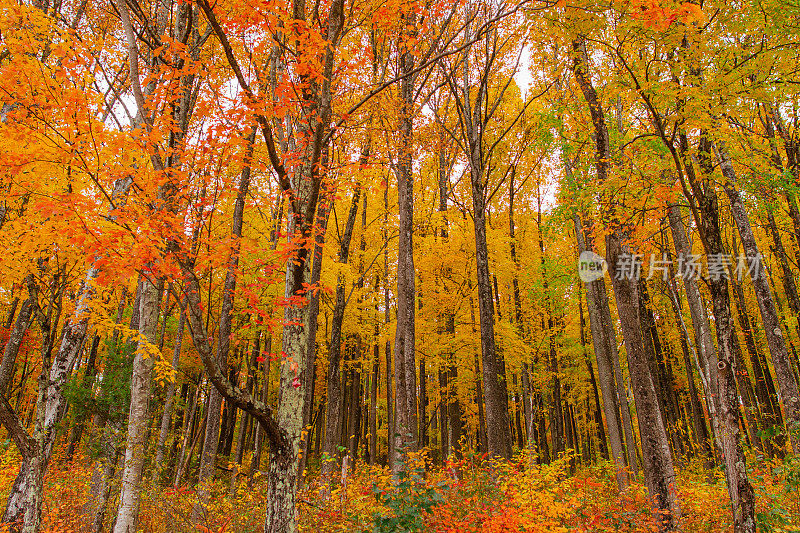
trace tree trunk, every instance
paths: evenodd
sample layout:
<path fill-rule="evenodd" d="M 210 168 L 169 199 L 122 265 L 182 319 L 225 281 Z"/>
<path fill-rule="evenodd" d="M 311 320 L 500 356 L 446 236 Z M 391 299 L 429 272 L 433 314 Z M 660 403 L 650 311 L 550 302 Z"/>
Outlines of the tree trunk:
<path fill-rule="evenodd" d="M 755 273 L 751 267 L 748 271 L 751 278 L 764 325 L 764 330 L 785 408 L 790 439 L 793 449 L 797 452 L 800 448 L 800 392 L 792 370 L 789 356 L 768 279 L 760 271 Z M 741 195 L 736 187 L 736 173 L 723 143 L 716 143 L 715 148 L 724 178 L 723 186 L 731 204 L 731 209 L 748 262 L 758 263 L 760 268 L 761 257 L 758 248 Z"/>
<path fill-rule="evenodd" d="M 783 429 L 783 418 L 773 380 L 765 357 L 760 347 L 756 344 L 741 282 L 734 277 L 731 282 L 737 309 L 737 318 L 745 341 L 745 345 L 753 370 L 755 382 L 755 394 L 762 414 L 761 423 L 768 433 L 778 432 Z M 783 456 L 782 450 L 785 444 L 785 435 L 779 434 L 772 438 L 766 438 L 767 451 L 772 455 Z"/>
<path fill-rule="evenodd" d="M 674 390 L 671 372 L 669 372 L 656 327 L 655 320 L 650 304 L 650 300 L 646 282 L 640 279 L 638 289 L 639 296 L 640 318 L 642 322 L 642 338 L 645 345 L 645 350 L 650 357 L 650 367 L 659 407 L 667 434 L 670 438 L 674 460 L 680 465 L 680 458 L 683 454 L 678 427 L 679 420 L 677 402 Z"/>
<path fill-rule="evenodd" d="M 741 447 L 739 423 L 740 417 L 735 377 L 736 363 L 735 331 L 730 313 L 730 305 L 727 280 L 723 275 L 709 276 L 708 285 L 712 298 L 717 335 L 718 357 L 707 361 L 706 365 L 712 388 L 712 396 L 717 415 L 715 442 L 726 465 L 725 474 L 734 522 L 734 530 L 738 533 L 755 531 L 753 490 L 747 477 L 745 458 Z M 668 144 L 679 171 L 685 171 L 698 205 L 694 216 L 702 215 L 697 222 L 708 258 L 721 257 L 726 251 L 723 245 L 719 221 L 719 210 L 716 192 L 707 181 L 702 189 L 697 180 L 693 164 L 688 157 L 688 138 L 682 133 L 679 137 L 681 153 L 686 164 L 682 166 L 681 160 L 672 144 Z M 707 143 L 702 135 L 699 157 L 702 171 L 708 176 L 712 170 Z"/>
<path fill-rule="evenodd" d="M 199 400 L 201 392 L 203 379 L 202 380 L 202 372 L 198 377 L 193 401 L 190 409 L 183 440 L 177 462 L 177 466 L 173 484 L 173 488 L 178 488 L 182 480 L 186 465 L 188 460 L 189 450 L 194 441 L 193 437 L 194 429 L 196 423 L 199 410 Z"/>
<path fill-rule="evenodd" d="M 23 465 L 10 492 L 2 522 L 22 524 L 24 533 L 38 532 L 42 500 L 43 481 L 57 435 L 56 426 L 66 411 L 66 401 L 63 395 L 63 388 L 84 345 L 89 321 L 88 308 L 94 293 L 93 283 L 100 272 L 93 265 L 88 271 L 82 285 L 73 315 L 64 326 L 58 351 L 53 358 L 52 353 L 65 285 L 58 280 L 64 273 L 59 271 L 54 278 L 49 297 L 50 304 L 46 313 L 40 309 L 33 295 L 37 291 L 29 284 L 31 312 L 35 311 L 38 316 L 43 339 L 41 349 L 42 366 L 38 381 L 38 390 L 35 411 L 35 426 L 31 435 L 24 429 L 0 388 L 0 414 L 10 437 L 15 440 L 23 458 Z M 126 193 L 131 183 L 129 179 L 116 180 L 112 199 L 117 200 Z M 26 442 L 27 451 L 19 445 Z M 13 361 L 8 365 L 13 373 Z M 8 361 L 4 358 L 4 366 Z"/>
<path fill-rule="evenodd" d="M 594 410 L 592 413 L 592 418 L 596 425 L 598 443 L 602 458 L 608 461 L 609 457 L 605 428 L 603 423 L 601 401 L 596 378 L 590 356 L 586 348 L 585 327 L 585 322 L 582 299 L 579 291 L 580 341 L 592 388 L 594 403 Z M 622 447 L 619 441 L 617 451 L 620 457 L 614 456 L 615 464 L 619 468 L 624 468 L 624 460 Z M 616 428 L 619 432 L 619 420 L 615 420 L 617 424 Z M 617 432 L 617 439 L 622 436 Z"/>
<path fill-rule="evenodd" d="M 249 422 L 249 414 L 242 412 L 239 428 L 239 433 L 236 442 L 236 451 L 234 471 L 231 476 L 229 491 L 229 497 L 235 497 L 237 485 L 243 460 Z M 252 365 L 248 365 L 248 375 L 246 387 L 248 393 L 252 393 L 254 383 L 253 372 L 257 367 L 257 361 L 253 358 Z"/>
<path fill-rule="evenodd" d="M 302 454 L 300 461 L 299 472 L 305 471 L 310 451 L 311 417 L 313 411 L 317 369 L 317 345 L 318 321 L 320 298 L 320 290 L 312 291 L 309 300 L 309 345 L 307 351 L 308 360 L 306 364 L 310 371 L 306 373 L 306 382 L 304 383 L 306 394 L 304 409 L 304 426 L 307 430 L 303 432 Z M 316 216 L 316 230 L 310 286 L 315 287 L 319 286 L 323 262 L 323 250 L 329 216 L 334 201 L 333 188 L 327 184 L 323 184 L 322 198 Z M 326 146 L 322 155 L 322 167 L 327 169 L 330 148 Z M 272 242 L 273 250 L 277 243 L 277 239 L 273 238 Z M 260 447 L 260 440 L 257 436 L 257 445 Z M 260 460 L 260 449 L 257 453 Z"/>
<path fill-rule="evenodd" d="M 711 448 L 710 436 L 705 421 L 705 414 L 702 407 L 700 394 L 694 381 L 693 360 L 697 360 L 697 355 L 695 349 L 695 344 L 691 342 L 681 309 L 681 301 L 675 285 L 674 277 L 672 275 L 667 282 L 667 288 L 675 316 L 679 332 L 682 352 L 688 387 L 689 403 L 691 411 L 690 421 L 692 428 L 692 434 L 695 453 L 705 457 L 707 468 L 713 468 L 713 452 Z"/>
<path fill-rule="evenodd" d="M 82 385 L 84 389 L 89 389 L 94 378 L 97 373 L 97 368 L 96 363 L 97 353 L 100 341 L 99 335 L 94 335 L 90 349 Z M 80 444 L 88 415 L 88 412 L 75 421 L 69 436 L 69 442 L 66 454 L 66 460 L 71 461 L 75 450 Z"/>
<path fill-rule="evenodd" d="M 378 341 L 380 328 L 376 323 L 375 330 L 375 342 L 373 348 L 373 355 L 372 370 L 369 381 L 370 385 L 369 410 L 369 461 L 370 466 L 374 466 L 377 459 L 377 407 L 378 383 L 380 376 L 380 347 Z M 377 291 L 378 280 L 376 276 L 376 293 Z"/>
<path fill-rule="evenodd" d="M 478 425 L 476 437 L 476 448 L 483 454 L 488 452 L 488 441 L 486 423 L 484 408 L 483 375 L 481 368 L 481 360 L 478 353 L 474 352 L 474 374 L 476 394 L 476 401 L 478 413 Z M 470 295 L 470 311 L 471 329 L 474 336 L 477 331 L 474 309 L 474 299 Z"/>
<path fill-rule="evenodd" d="M 242 236 L 244 209 L 251 178 L 251 161 L 253 154 L 255 139 L 255 129 L 248 136 L 246 152 L 244 156 L 244 166 L 241 172 L 233 214 L 231 234 L 233 242 L 230 250 L 220 311 L 216 360 L 221 369 L 226 370 L 232 330 L 233 304 L 237 281 L 237 271 L 239 262 L 240 240 Z M 220 434 L 220 409 L 224 395 L 214 386 L 210 391 L 207 414 L 206 429 L 198 476 L 198 501 L 192 510 L 192 520 L 195 524 L 201 519 L 208 502 L 209 494 L 207 485 L 213 478 Z M 226 402 L 227 409 L 235 413 L 235 408 L 230 402 Z"/>
<path fill-rule="evenodd" d="M 3 352 L 2 362 L 0 365 L 0 393 L 5 395 L 9 385 L 13 379 L 15 362 L 25 334 L 32 320 L 33 311 L 38 308 L 38 291 L 32 273 L 26 279 L 29 295 L 22 305 L 13 326 Z"/>
<path fill-rule="evenodd" d="M 606 293 L 605 282 L 603 278 L 584 284 L 586 294 L 590 328 L 598 369 L 598 374 L 603 400 L 603 408 L 606 418 L 611 454 L 615 464 L 617 485 L 620 491 L 624 491 L 628 485 L 628 477 L 625 469 L 626 463 L 622 421 L 620 414 L 620 399 L 612 359 L 616 350 L 616 333 L 608 327 L 613 325 L 604 320 L 602 302 L 608 303 Z M 584 228 L 580 217 L 577 213 L 573 218 L 579 253 L 592 252 L 587 246 L 584 234 Z M 632 439 L 628 439 L 629 449 L 634 446 Z M 627 398 L 621 408 L 627 410 Z M 636 465 L 636 456 L 634 452 L 632 464 Z M 604 297 L 600 296 L 601 290 Z"/>
<path fill-rule="evenodd" d="M 642 337 L 637 280 L 618 275 L 618 264 L 622 255 L 632 257 L 626 242 L 627 236 L 623 227 L 617 225 L 606 238 L 606 256 L 610 272 L 614 273 L 612 282 L 628 358 L 630 376 L 636 404 L 642 447 L 643 466 L 649 492 L 654 501 L 654 516 L 661 531 L 677 530 L 680 517 L 680 508 L 676 493 L 675 474 L 669 449 L 669 444 L 658 406 L 655 389 L 649 369 L 649 355 Z M 593 123 L 596 148 L 595 153 L 595 164 L 598 182 L 606 183 L 611 159 L 609 137 L 601 104 L 591 82 L 585 40 L 581 35 L 573 41 L 573 71 L 589 108 Z"/>
<path fill-rule="evenodd" d="M 718 422 L 715 404 L 713 397 L 714 391 L 712 387 L 710 365 L 718 359 L 716 346 L 713 341 L 709 319 L 697 282 L 696 277 L 683 274 L 682 278 L 690 313 L 696 346 L 699 353 L 695 353 L 695 359 L 707 404 L 712 426 L 713 434 L 719 435 Z M 668 207 L 668 213 L 672 238 L 678 260 L 687 260 L 693 255 L 687 236 L 679 207 L 674 204 Z M 712 456 L 710 442 L 704 446 L 710 462 Z"/>
<path fill-rule="evenodd" d="M 794 275 L 789 264 L 788 255 L 783 242 L 772 211 L 767 211 L 768 231 L 774 246 L 774 251 L 782 272 L 782 282 L 792 315 L 797 319 L 800 318 L 800 296 L 798 296 L 798 290 L 794 279 Z M 800 325 L 796 321 L 795 331 L 800 337 Z"/>
<path fill-rule="evenodd" d="M 391 470 L 394 466 L 395 417 L 392 412 L 395 401 L 393 390 L 391 341 L 387 338 L 384 343 L 386 399 L 387 411 L 387 463 Z M 384 212 L 382 230 L 384 268 L 383 269 L 383 281 L 384 327 L 388 327 L 391 319 L 388 273 L 389 272 L 388 245 L 389 236 L 388 231 L 388 182 L 384 192 Z"/>
<path fill-rule="evenodd" d="M 538 244 L 540 255 L 539 266 L 547 316 L 547 330 L 549 349 L 547 360 L 547 369 L 551 377 L 551 382 L 550 423 L 554 455 L 557 459 L 565 450 L 565 444 L 569 444 L 567 441 L 564 412 L 562 406 L 561 384 L 559 374 L 560 370 L 556 352 L 556 323 L 554 319 L 554 305 L 550 294 L 545 259 L 545 250 L 542 229 L 542 222 L 541 195 L 537 183 L 537 216 Z M 544 317 L 542 317 L 542 325 L 544 330 Z"/>
<path fill-rule="evenodd" d="M 639 298 L 635 279 L 618 279 L 614 276 L 613 287 L 628 357 L 628 363 L 637 411 L 642 450 L 643 467 L 649 492 L 654 499 L 654 516 L 663 532 L 677 529 L 680 516 L 680 508 L 676 493 L 675 474 L 667 436 L 659 406 L 649 364 L 651 356 L 646 353 L 646 345 L 642 337 L 641 322 L 639 312 Z M 620 256 L 630 253 L 623 245 L 623 239 L 616 231 L 607 237 L 606 252 L 610 271 L 617 272 Z"/>
<path fill-rule="evenodd" d="M 331 334 L 328 358 L 326 427 L 321 468 L 321 475 L 324 483 L 327 488 L 322 494 L 323 498 L 327 498 L 336 472 L 338 468 L 340 437 L 343 427 L 344 411 L 341 362 L 342 332 L 342 326 L 347 299 L 344 272 L 340 272 L 337 277 L 336 297 L 331 326 Z M 342 233 L 338 255 L 338 262 L 342 265 L 347 265 L 349 260 L 350 246 L 358 209 L 361 187 L 355 187 L 345 227 Z"/>
<path fill-rule="evenodd" d="M 149 403 L 152 385 L 152 373 L 155 356 L 148 345 L 156 342 L 156 337 L 159 313 L 160 283 L 144 277 L 141 281 L 139 308 L 139 332 L 144 338 L 139 341 L 136 354 L 134 358 L 131 388 L 131 398 L 122 485 L 114 533 L 133 533 L 137 529 L 142 469 L 144 464 L 145 438 L 149 417 Z"/>
<path fill-rule="evenodd" d="M 414 84 L 414 75 L 415 58 L 411 50 L 405 48 L 400 54 L 400 70 L 403 77 L 400 83 L 400 144 L 397 168 L 399 223 L 397 275 L 397 322 L 394 352 L 395 387 L 394 432 L 392 471 L 395 477 L 404 467 L 406 453 L 416 450 L 418 446 L 415 347 L 415 273 L 413 251 L 413 152 Z M 408 34 L 415 34 L 416 14 L 412 11 L 404 15 Z"/>
<path fill-rule="evenodd" d="M 154 465 L 155 474 L 153 478 L 154 483 L 159 483 L 162 471 L 165 451 L 165 446 L 169 431 L 175 398 L 177 373 L 179 367 L 180 355 L 185 325 L 185 313 L 181 310 L 178 327 L 176 335 L 172 361 L 172 368 L 176 373 L 174 379 L 169 382 L 166 393 L 166 401 L 163 412 L 160 427 L 159 437 L 156 449 L 156 455 Z"/>

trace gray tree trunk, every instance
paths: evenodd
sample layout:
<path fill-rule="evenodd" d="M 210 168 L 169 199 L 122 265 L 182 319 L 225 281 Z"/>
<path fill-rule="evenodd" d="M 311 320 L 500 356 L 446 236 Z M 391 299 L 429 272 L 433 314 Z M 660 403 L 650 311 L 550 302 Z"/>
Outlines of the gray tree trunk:
<path fill-rule="evenodd" d="M 151 349 L 156 340 L 159 311 L 160 291 L 156 280 L 142 278 L 139 301 L 139 331 L 140 337 L 133 363 L 131 387 L 131 401 L 128 422 L 127 440 L 120 498 L 114 533 L 134 533 L 137 527 L 142 475 L 146 442 L 147 426 L 149 422 L 149 403 L 152 387 L 152 373 L 155 357 Z"/>
<path fill-rule="evenodd" d="M 653 513 L 661 531 L 670 531 L 679 528 L 680 509 L 675 486 L 675 474 L 666 433 L 659 408 L 649 364 L 651 357 L 646 351 L 639 312 L 638 281 L 632 277 L 617 276 L 619 259 L 623 254 L 631 255 L 632 250 L 626 245 L 627 235 L 623 226 L 615 225 L 611 234 L 606 237 L 606 257 L 612 277 L 612 283 L 628 359 L 628 364 L 637 411 L 641 439 L 643 466 L 650 496 L 654 499 Z M 591 81 L 585 39 L 579 35 L 573 42 L 573 72 L 589 108 L 593 123 L 596 148 L 595 153 L 595 165 L 598 181 L 602 183 L 606 181 L 611 160 L 610 141 L 602 107 Z"/>
<path fill-rule="evenodd" d="M 392 471 L 396 475 L 404 465 L 406 452 L 416 450 L 418 444 L 417 427 L 417 398 L 415 352 L 415 272 L 413 254 L 413 157 L 414 75 L 415 58 L 412 51 L 406 49 L 400 55 L 400 68 L 403 78 L 400 84 L 401 109 L 400 124 L 400 143 L 397 167 L 399 222 L 397 277 L 397 321 L 394 351 L 394 379 L 395 397 Z M 411 11 L 406 17 L 406 26 L 412 29 L 416 22 L 415 14 Z"/>
<path fill-rule="evenodd" d="M 606 330 L 598 300 L 598 290 L 605 292 L 605 280 L 601 278 L 592 282 L 584 283 L 587 299 L 587 306 L 594 350 L 597 362 L 599 383 L 603 401 L 603 410 L 605 414 L 611 453 L 616 469 L 616 478 L 618 489 L 624 491 L 629 483 L 625 468 L 626 464 L 625 451 L 618 393 L 611 356 L 612 351 L 610 343 L 616 344 L 615 332 Z M 577 213 L 574 217 L 574 225 L 580 254 L 587 250 L 583 225 Z"/>
<path fill-rule="evenodd" d="M 14 365 L 25 334 L 32 320 L 34 310 L 38 308 L 38 291 L 31 273 L 26 279 L 29 296 L 23 303 L 17 316 L 3 352 L 2 362 L 0 365 L 0 394 L 5 394 L 12 380 L 14 373 Z"/>
<path fill-rule="evenodd" d="M 326 499 L 329 495 L 334 475 L 338 469 L 340 437 L 344 418 L 344 411 L 341 363 L 342 327 L 345 308 L 347 301 L 344 272 L 340 271 L 337 277 L 336 297 L 331 325 L 331 336 L 328 360 L 326 425 L 321 468 L 321 477 L 326 488 L 321 495 Z M 355 224 L 361 191 L 361 187 L 357 187 L 354 191 L 345 227 L 342 233 L 338 255 L 338 262 L 346 266 L 349 260 L 350 244 Z"/>
<path fill-rule="evenodd" d="M 775 370 L 786 414 L 786 420 L 792 446 L 796 453 L 800 448 L 800 392 L 792 370 L 784 336 L 768 279 L 761 271 L 758 275 L 749 270 L 763 322 L 765 335 Z M 720 142 L 714 146 L 724 178 L 723 186 L 731 204 L 731 209 L 747 258 L 752 261 L 761 261 L 759 251 L 741 195 L 736 187 L 737 179 L 735 171 L 724 144 Z"/>

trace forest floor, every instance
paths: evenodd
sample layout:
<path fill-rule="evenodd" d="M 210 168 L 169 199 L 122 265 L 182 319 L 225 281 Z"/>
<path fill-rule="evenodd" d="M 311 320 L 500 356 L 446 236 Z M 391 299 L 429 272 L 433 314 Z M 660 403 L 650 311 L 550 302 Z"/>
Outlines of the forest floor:
<path fill-rule="evenodd" d="M 640 483 L 634 483 L 622 498 L 617 495 L 611 463 L 580 467 L 571 475 L 568 461 L 563 459 L 549 465 L 526 468 L 528 462 L 523 456 L 510 463 L 491 465 L 475 454 L 444 468 L 426 467 L 424 455 L 414 460 L 410 474 L 393 487 L 387 469 L 358 463 L 348 475 L 345 486 L 336 486 L 327 502 L 320 498 L 316 480 L 299 493 L 299 530 L 317 533 L 422 531 L 439 533 L 474 532 L 650 532 L 656 528 L 649 510 L 646 488 Z M 143 484 L 140 531 L 148 533 L 210 532 L 246 533 L 263 531 L 265 480 L 257 475 L 250 490 L 244 478 L 232 496 L 230 492 L 230 478 L 216 480 L 203 525 L 194 527 L 189 520 L 197 495 L 194 487 L 168 488 L 154 487 L 148 479 Z M 748 465 L 749 477 L 755 489 L 759 532 L 800 532 L 800 459 L 767 460 L 750 456 Z M 43 531 L 65 533 L 86 531 L 86 517 L 92 462 L 78 453 L 71 462 L 62 461 L 57 451 L 47 475 L 43 513 Z M 700 464 L 693 461 L 680 470 L 677 481 L 682 511 L 681 525 L 684 532 L 732 532 L 724 478 L 721 470 L 705 471 Z M 0 496 L 4 501 L 20 464 L 14 448 L 6 442 L 0 452 Z M 112 521 L 117 502 L 112 498 L 106 518 Z"/>

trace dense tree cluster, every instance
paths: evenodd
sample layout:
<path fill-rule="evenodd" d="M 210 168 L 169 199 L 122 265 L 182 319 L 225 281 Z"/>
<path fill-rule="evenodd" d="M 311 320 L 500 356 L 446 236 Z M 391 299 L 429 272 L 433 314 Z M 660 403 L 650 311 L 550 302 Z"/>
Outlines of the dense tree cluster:
<path fill-rule="evenodd" d="M 567 457 L 571 468 L 610 460 L 621 494 L 639 477 L 647 487 L 659 529 L 676 531 L 682 520 L 675 473 L 691 460 L 724 471 L 735 532 L 756 532 L 754 489 L 748 473 L 748 451 L 779 459 L 800 449 L 800 299 L 796 280 L 800 268 L 799 9 L 774 1 L 558 0 L 424 2 L 416 0 L 175 1 L 5 0 L 0 8 L 0 238 L 6 251 L 0 269 L 1 346 L 0 421 L 21 459 L 2 517 L 16 531 L 39 532 L 45 477 L 56 447 L 92 458 L 91 501 L 84 507 L 93 531 L 136 532 L 142 491 L 148 486 L 194 486 L 196 498 L 191 519 L 200 523 L 214 477 L 226 476 L 232 492 L 266 469 L 266 532 L 296 531 L 297 487 L 319 482 L 319 499 L 329 498 L 342 470 L 357 462 L 386 465 L 400 480 L 412 451 L 424 450 L 439 465 L 470 450 L 503 460 L 523 451 L 532 465 Z"/>

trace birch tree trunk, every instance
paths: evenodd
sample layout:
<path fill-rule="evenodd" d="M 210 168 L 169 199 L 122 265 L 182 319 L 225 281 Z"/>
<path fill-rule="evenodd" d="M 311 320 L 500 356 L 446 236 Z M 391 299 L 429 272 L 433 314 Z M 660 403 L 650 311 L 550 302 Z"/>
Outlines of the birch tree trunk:
<path fill-rule="evenodd" d="M 140 338 L 133 363 L 131 387 L 131 401 L 128 422 L 127 440 L 120 498 L 114 533 L 134 533 L 137 527 L 142 475 L 146 442 L 145 438 L 149 421 L 149 403 L 152 386 L 152 373 L 155 356 L 150 348 L 156 341 L 161 291 L 156 280 L 144 276 L 141 282 L 139 305 L 140 320 L 139 325 Z"/>
<path fill-rule="evenodd" d="M 4 421 L 10 436 L 15 439 L 27 443 L 28 457 L 22 449 L 23 465 L 10 491 L 2 522 L 20 525 L 25 533 L 33 533 L 39 529 L 42 498 L 43 482 L 56 437 L 56 425 L 64 415 L 66 403 L 63 393 L 63 388 L 86 340 L 89 318 L 88 311 L 90 302 L 94 295 L 93 283 L 100 271 L 93 266 L 88 270 L 77 299 L 74 314 L 65 325 L 57 354 L 51 358 L 51 352 L 55 336 L 50 334 L 57 324 L 63 287 L 50 294 L 50 308 L 46 314 L 39 308 L 37 293 L 33 280 L 29 277 L 29 308 L 39 316 L 43 335 L 42 350 L 42 370 L 39 377 L 35 426 L 31 435 L 18 423 L 12 428 Z M 12 356 L 7 345 L 3 363 L 2 384 L 0 391 L 2 417 L 14 425 L 17 415 L 6 400 L 4 388 L 13 373 L 13 362 L 9 361 Z M 111 203 L 121 202 L 131 183 L 131 179 L 121 179 L 116 181 Z M 53 321 L 53 305 L 58 305 L 58 310 Z"/>

